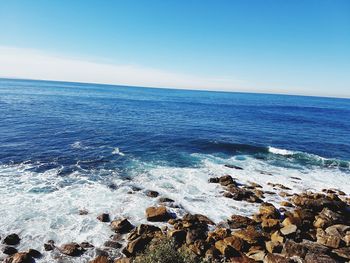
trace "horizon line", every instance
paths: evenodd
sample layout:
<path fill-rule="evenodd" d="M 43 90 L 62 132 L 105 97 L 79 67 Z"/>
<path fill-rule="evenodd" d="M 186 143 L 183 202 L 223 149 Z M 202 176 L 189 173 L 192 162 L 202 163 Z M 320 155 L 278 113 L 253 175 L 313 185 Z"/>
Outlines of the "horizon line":
<path fill-rule="evenodd" d="M 348 97 L 329 96 L 315 95 L 287 93 L 262 92 L 256 91 L 245 91 L 221 90 L 217 90 L 201 88 L 197 89 L 185 88 L 170 87 L 150 86 L 143 86 L 131 85 L 121 84 L 107 83 L 91 82 L 69 81 L 63 80 L 41 79 L 36 79 L 16 77 L 10 77 L 0 76 L 0 80 L 30 81 L 48 82 L 67 83 L 77 84 L 92 85 L 99 85 L 103 86 L 122 87 L 133 88 L 156 89 L 169 90 L 192 91 L 197 92 L 230 93 L 250 94 L 263 95 L 268 95 L 287 96 L 308 97 L 319 98 L 338 99 L 342 99 L 349 100 L 350 96 Z"/>

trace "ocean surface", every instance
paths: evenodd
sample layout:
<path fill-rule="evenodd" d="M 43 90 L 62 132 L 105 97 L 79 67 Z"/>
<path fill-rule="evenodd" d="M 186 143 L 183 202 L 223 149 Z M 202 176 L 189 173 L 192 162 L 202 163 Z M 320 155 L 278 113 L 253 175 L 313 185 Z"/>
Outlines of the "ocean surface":
<path fill-rule="evenodd" d="M 295 191 L 316 190 L 335 187 L 350 194 L 350 99 L 238 93 L 174 90 L 59 82 L 0 79 L 0 236 L 16 231 L 24 238 L 19 249 L 36 248 L 42 250 L 42 243 L 52 238 L 58 244 L 70 241 L 88 241 L 99 247 L 112 234 L 108 226 L 96 220 L 98 214 L 108 212 L 114 217 L 126 216 L 134 223 L 145 222 L 144 208 L 158 203 L 156 198 L 145 197 L 146 189 L 159 191 L 160 195 L 174 199 L 178 207 L 169 208 L 180 216 L 186 212 L 201 213 L 218 222 L 235 213 L 249 215 L 255 211 L 256 207 L 222 197 L 222 187 L 207 182 L 210 177 L 230 174 L 243 183 L 254 181 L 269 189 L 268 182 L 282 183 Z M 277 194 L 266 199 L 277 204 L 280 200 Z M 240 170 L 228 168 L 224 164 L 232 164 L 244 168 Z M 86 209 L 90 213 L 84 216 L 78 215 L 80 209 Z M 42 262 L 49 261 L 50 254 L 45 256 Z M 131 191 L 135 187 L 140 187 L 142 191 Z"/>

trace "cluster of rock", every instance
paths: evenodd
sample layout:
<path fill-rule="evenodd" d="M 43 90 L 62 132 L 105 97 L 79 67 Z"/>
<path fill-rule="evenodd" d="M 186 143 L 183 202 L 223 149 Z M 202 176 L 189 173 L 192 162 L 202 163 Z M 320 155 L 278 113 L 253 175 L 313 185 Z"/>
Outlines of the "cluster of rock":
<path fill-rule="evenodd" d="M 282 207 L 278 209 L 272 204 L 263 201 L 265 194 L 273 194 L 268 191 L 263 191 L 261 186 L 252 182 L 247 185 L 238 184 L 230 175 L 209 179 L 209 183 L 218 183 L 225 189 L 224 196 L 239 201 L 259 203 L 259 211 L 251 217 L 233 215 L 224 222 L 217 224 L 204 215 L 198 214 L 187 214 L 178 219 L 163 203 L 174 201 L 167 198 L 162 198 L 163 205 L 146 208 L 145 215 L 150 224 L 133 225 L 127 218 L 119 218 L 112 221 L 109 214 L 101 214 L 97 219 L 110 225 L 111 230 L 115 233 L 104 245 L 114 251 L 118 251 L 118 257 L 112 256 L 107 252 L 101 253 L 89 263 L 128 263 L 139 257 L 150 243 L 166 238 L 173 240 L 175 249 L 186 250 L 200 261 L 205 262 L 245 262 L 290 263 L 294 262 L 309 263 L 323 263 L 350 262 L 350 211 L 349 200 L 343 192 L 330 189 L 320 193 L 307 192 L 300 194 L 290 194 L 281 190 L 291 190 L 280 184 L 270 184 L 275 189 L 280 189 L 279 195 L 288 199 L 281 203 Z M 41 256 L 40 252 L 32 250 L 25 252 L 18 252 L 15 247 L 20 241 L 19 237 L 14 234 L 6 237 L 2 242 L 6 245 L 2 251 L 10 256 L 3 263 L 28 263 Z M 44 246 L 45 251 L 58 250 L 62 255 L 79 257 L 94 246 L 88 243 L 71 243 L 56 247 L 54 241 L 48 241 Z M 154 191 L 148 191 L 147 196 L 155 198 L 159 194 Z M 156 222 L 162 222 L 162 227 L 158 226 Z"/>

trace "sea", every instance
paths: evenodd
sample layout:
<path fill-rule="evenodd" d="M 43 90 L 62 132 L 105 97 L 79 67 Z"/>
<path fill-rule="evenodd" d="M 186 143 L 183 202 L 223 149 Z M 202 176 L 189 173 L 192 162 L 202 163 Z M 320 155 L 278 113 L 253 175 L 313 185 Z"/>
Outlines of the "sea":
<path fill-rule="evenodd" d="M 320 191 L 325 188 L 335 188 L 350 194 L 350 99 L 262 94 L 182 90 L 61 82 L 6 79 L 0 79 L 0 237 L 16 232 L 22 239 L 19 250 L 31 248 L 43 251 L 43 243 L 52 239 L 58 244 L 87 241 L 100 248 L 112 233 L 108 224 L 99 222 L 96 218 L 99 214 L 106 212 L 113 218 L 127 217 L 133 224 L 145 223 L 145 208 L 158 204 L 159 199 L 146 196 L 146 190 L 153 190 L 176 202 L 167 208 L 179 216 L 188 213 L 202 213 L 217 223 L 227 219 L 231 214 L 252 215 L 259 206 L 224 198 L 220 185 L 208 183 L 209 178 L 230 174 L 242 184 L 253 182 L 259 183 L 266 189 L 275 191 L 269 183 L 280 183 L 293 189 L 289 192 Z M 264 200 L 278 205 L 281 199 L 280 195 L 269 195 Z M 52 262 L 53 254 L 47 253 L 37 262 Z M 86 262 L 88 255 L 68 262 Z M 88 215 L 80 215 L 79 210 L 86 210 Z M 230 165 L 238 166 L 243 169 L 233 169 Z"/>

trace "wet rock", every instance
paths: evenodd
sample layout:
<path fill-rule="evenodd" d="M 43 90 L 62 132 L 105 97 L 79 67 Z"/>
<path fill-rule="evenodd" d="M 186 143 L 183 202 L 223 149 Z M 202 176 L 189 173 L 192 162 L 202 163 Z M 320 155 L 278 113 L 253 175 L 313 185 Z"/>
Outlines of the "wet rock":
<path fill-rule="evenodd" d="M 4 244 L 9 245 L 18 245 L 20 243 L 20 239 L 18 235 L 16 234 L 11 234 L 7 236 L 6 236 L 3 241 Z"/>
<path fill-rule="evenodd" d="M 33 263 L 34 261 L 33 259 L 28 253 L 24 252 L 18 252 L 10 257 L 5 259 L 4 263 Z"/>
<path fill-rule="evenodd" d="M 161 206 L 157 207 L 150 207 L 146 209 L 146 216 L 148 221 L 157 222 L 163 222 L 168 220 L 172 217 L 171 216 L 168 212 L 165 206 Z"/>
<path fill-rule="evenodd" d="M 291 202 L 285 201 L 283 201 L 279 204 L 282 206 L 287 207 L 294 207 L 293 204 L 289 203 Z"/>
<path fill-rule="evenodd" d="M 110 241 L 106 241 L 104 244 L 105 248 L 106 247 L 117 249 L 121 248 L 122 246 L 119 242 L 108 240 Z"/>
<path fill-rule="evenodd" d="M 230 228 L 235 229 L 248 227 L 246 226 L 250 225 L 255 225 L 256 223 L 256 222 L 248 217 L 237 215 L 233 215 L 232 214 L 231 219 L 228 220 L 228 225 L 229 223 Z"/>
<path fill-rule="evenodd" d="M 91 263 L 110 263 L 113 261 L 109 260 L 110 259 L 106 256 L 97 256 L 96 258 L 88 262 Z"/>
<path fill-rule="evenodd" d="M 62 245 L 59 249 L 59 251 L 63 254 L 70 256 L 79 256 L 85 252 L 85 250 L 78 244 L 74 242 L 70 243 L 69 243 Z"/>
<path fill-rule="evenodd" d="M 100 221 L 103 222 L 110 222 L 110 218 L 109 214 L 105 213 L 101 214 L 96 218 Z"/>
<path fill-rule="evenodd" d="M 79 210 L 79 215 L 87 215 L 89 212 L 87 210 L 83 209 L 81 210 Z"/>
<path fill-rule="evenodd" d="M 212 177 L 214 178 L 209 178 L 208 182 L 211 183 L 219 183 L 219 178 L 217 177 Z"/>
<path fill-rule="evenodd" d="M 146 193 L 147 196 L 150 197 L 154 198 L 159 196 L 159 193 L 156 191 L 151 190 L 147 190 Z"/>
<path fill-rule="evenodd" d="M 235 165 L 229 164 L 225 164 L 225 167 L 233 169 L 242 170 L 243 170 L 243 168 Z"/>
<path fill-rule="evenodd" d="M 282 184 L 278 183 L 270 183 L 270 182 L 267 184 L 275 188 L 279 188 L 283 190 L 291 190 L 291 188 L 287 187 Z"/>
<path fill-rule="evenodd" d="M 54 250 L 55 246 L 54 241 L 52 240 L 50 240 L 46 243 L 44 243 L 44 250 L 46 251 L 50 251 Z"/>
<path fill-rule="evenodd" d="M 278 195 L 282 197 L 289 197 L 293 195 L 284 191 L 281 191 L 281 193 L 280 191 Z"/>
<path fill-rule="evenodd" d="M 41 258 L 42 256 L 41 252 L 40 252 L 37 250 L 33 249 L 29 249 L 28 252 L 29 255 L 34 258 Z"/>
<path fill-rule="evenodd" d="M 202 240 L 206 239 L 206 233 L 201 229 L 191 229 L 187 232 L 186 237 L 186 243 L 189 244 L 193 243 L 197 240 Z"/>
<path fill-rule="evenodd" d="M 210 219 L 208 217 L 201 214 L 195 214 L 192 216 L 196 219 L 193 220 L 196 220 L 200 222 L 200 223 L 204 223 L 210 225 L 215 225 L 215 223 Z M 185 215 L 184 220 L 186 220 L 186 216 Z"/>
<path fill-rule="evenodd" d="M 320 228 L 318 228 L 316 233 L 317 243 L 324 245 L 328 247 L 334 248 L 338 248 L 340 244 L 341 238 L 340 240 L 339 236 L 335 236 L 327 234 L 325 231 Z"/>
<path fill-rule="evenodd" d="M 219 227 L 208 233 L 208 239 L 207 237 L 208 242 L 221 240 L 231 235 L 231 230 L 226 228 L 220 227 Z"/>
<path fill-rule="evenodd" d="M 94 246 L 88 242 L 83 242 L 79 244 L 81 245 L 80 246 L 85 249 L 93 248 Z"/>
<path fill-rule="evenodd" d="M 111 229 L 117 233 L 124 234 L 130 232 L 134 227 L 128 220 L 124 218 L 125 219 L 113 220 L 111 223 Z"/>
<path fill-rule="evenodd" d="M 332 252 L 336 254 L 340 257 L 342 258 L 349 259 L 350 261 L 350 247 L 342 247 L 344 248 L 333 249 Z"/>
<path fill-rule="evenodd" d="M 159 197 L 159 202 L 162 203 L 170 203 L 174 202 L 174 200 L 166 197 L 161 197 L 160 199 Z"/>
<path fill-rule="evenodd" d="M 15 248 L 10 246 L 7 246 L 3 248 L 2 251 L 4 254 L 8 255 L 12 255 L 18 252 L 19 251 Z"/>
<path fill-rule="evenodd" d="M 315 218 L 315 220 L 313 224 L 315 228 L 325 228 L 333 224 L 336 224 L 341 222 L 344 221 L 342 216 L 340 214 L 333 211 L 328 208 L 324 208 Z"/>
<path fill-rule="evenodd" d="M 223 175 L 225 176 L 221 176 L 219 179 L 219 183 L 223 186 L 233 185 L 236 186 L 236 184 L 232 177 L 233 176 L 227 175 Z"/>
<path fill-rule="evenodd" d="M 269 203 L 262 203 L 259 209 L 259 215 L 264 218 L 280 219 L 280 214 L 279 212 L 273 204 Z"/>

